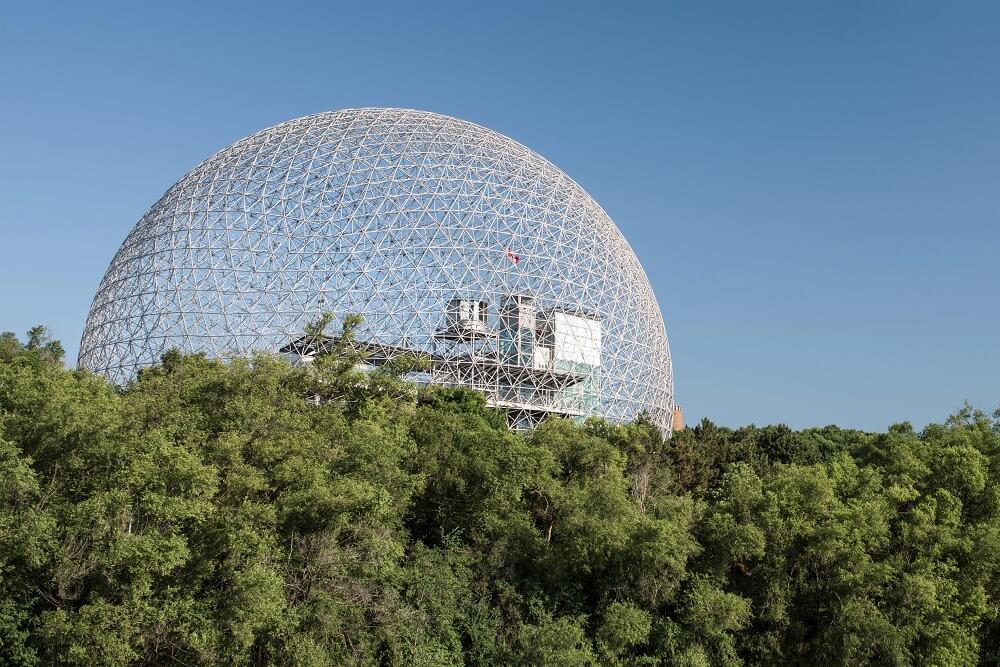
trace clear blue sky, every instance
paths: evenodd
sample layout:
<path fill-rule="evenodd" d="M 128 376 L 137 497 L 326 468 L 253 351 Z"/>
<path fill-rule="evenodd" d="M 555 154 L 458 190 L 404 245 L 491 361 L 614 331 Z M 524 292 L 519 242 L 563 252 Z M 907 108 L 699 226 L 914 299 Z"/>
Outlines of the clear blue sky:
<path fill-rule="evenodd" d="M 150 204 L 191 167 L 235 140 L 279 121 L 323 110 L 375 105 L 429 109 L 489 126 L 533 148 L 570 174 L 598 200 L 622 229 L 647 269 L 664 313 L 674 358 L 677 396 L 690 421 L 706 416 L 726 425 L 784 422 L 796 427 L 829 424 L 881 430 L 895 421 L 937 422 L 966 401 L 987 410 L 1000 406 L 1000 2 L 844 2 L 522 3 L 339 3 L 195 3 L 5 3 L 0 18 L 0 330 L 24 331 L 36 323 L 48 324 L 74 360 L 83 323 L 98 281 L 122 239 Z"/>

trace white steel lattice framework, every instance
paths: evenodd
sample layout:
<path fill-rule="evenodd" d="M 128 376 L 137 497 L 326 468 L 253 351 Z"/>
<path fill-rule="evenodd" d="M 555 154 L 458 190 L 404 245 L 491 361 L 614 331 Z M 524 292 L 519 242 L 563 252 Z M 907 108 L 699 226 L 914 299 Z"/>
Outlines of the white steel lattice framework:
<path fill-rule="evenodd" d="M 189 172 L 148 211 L 125 239 L 101 282 L 89 314 L 81 344 L 79 364 L 122 384 L 172 347 L 227 358 L 257 350 L 280 351 L 306 358 L 316 350 L 302 342 L 303 327 L 324 311 L 365 316 L 355 335 L 374 364 L 407 350 L 430 356 L 432 369 L 417 380 L 472 387 L 485 392 L 491 404 L 507 409 L 514 425 L 529 425 L 550 413 L 579 417 L 594 414 L 621 422 L 644 411 L 667 433 L 674 405 L 671 361 L 662 316 L 645 273 L 624 237 L 600 206 L 568 176 L 531 150 L 491 130 L 447 116 L 412 110 L 371 108 L 322 113 L 279 124 L 233 144 Z"/>

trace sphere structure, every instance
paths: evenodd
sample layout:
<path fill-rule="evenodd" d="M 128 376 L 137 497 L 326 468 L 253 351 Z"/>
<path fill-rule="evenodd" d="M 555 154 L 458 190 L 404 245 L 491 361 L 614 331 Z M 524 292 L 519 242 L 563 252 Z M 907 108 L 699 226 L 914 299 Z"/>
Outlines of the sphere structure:
<path fill-rule="evenodd" d="M 322 113 L 282 123 L 234 143 L 186 174 L 139 220 L 114 257 L 93 300 L 80 347 L 79 364 L 123 384 L 171 348 L 225 358 L 261 351 L 282 352 L 306 362 L 319 348 L 303 337 L 304 327 L 324 312 L 363 315 L 354 338 L 373 365 L 404 352 L 418 352 L 430 358 L 430 369 L 415 380 L 480 389 L 491 404 L 508 410 L 513 425 L 530 425 L 549 414 L 629 420 L 644 412 L 666 433 L 674 407 L 671 361 L 662 315 L 642 267 L 622 234 L 601 207 L 561 170 L 516 141 L 469 122 L 424 111 L 370 108 Z"/>

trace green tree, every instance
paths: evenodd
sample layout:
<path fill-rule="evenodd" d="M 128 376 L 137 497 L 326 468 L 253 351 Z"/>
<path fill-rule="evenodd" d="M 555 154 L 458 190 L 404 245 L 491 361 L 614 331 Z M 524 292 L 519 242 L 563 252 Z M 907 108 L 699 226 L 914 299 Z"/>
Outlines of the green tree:
<path fill-rule="evenodd" d="M 358 318 L 346 317 L 337 336 L 328 337 L 329 315 L 306 330 L 325 347 L 312 363 L 297 367 L 269 354 L 225 363 L 172 351 L 121 389 L 92 374 L 63 368 L 61 347 L 38 327 L 22 342 L 13 334 L 0 334 L 0 664 L 373 665 L 731 665 L 994 664 L 1000 647 L 1000 412 L 990 416 L 966 406 L 944 422 L 917 432 L 905 422 L 878 434 L 828 427 L 795 431 L 783 426 L 723 428 L 706 421 L 665 441 L 643 416 L 629 425 L 549 419 L 529 433 L 513 433 L 482 395 L 466 390 L 415 386 L 406 379 L 427 362 L 416 357 L 374 367 L 354 342 Z"/>

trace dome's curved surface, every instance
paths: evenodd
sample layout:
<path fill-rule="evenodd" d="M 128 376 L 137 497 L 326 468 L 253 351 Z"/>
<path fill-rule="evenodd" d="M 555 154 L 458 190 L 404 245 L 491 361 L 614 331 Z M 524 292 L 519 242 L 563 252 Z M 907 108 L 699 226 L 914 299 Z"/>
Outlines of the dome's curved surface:
<path fill-rule="evenodd" d="M 93 301 L 81 343 L 79 364 L 123 383 L 171 347 L 222 357 L 283 348 L 323 311 L 364 315 L 357 339 L 389 349 L 418 349 L 442 360 L 466 359 L 468 372 L 437 379 L 484 388 L 495 404 L 513 407 L 521 402 L 572 415 L 599 414 L 614 420 L 630 419 L 644 410 L 666 431 L 673 408 L 673 382 L 668 342 L 656 298 L 632 249 L 609 217 L 581 187 L 545 159 L 506 136 L 461 120 L 427 112 L 393 109 L 354 109 L 313 115 L 267 128 L 224 149 L 184 176 L 142 217 L 115 255 Z"/>

